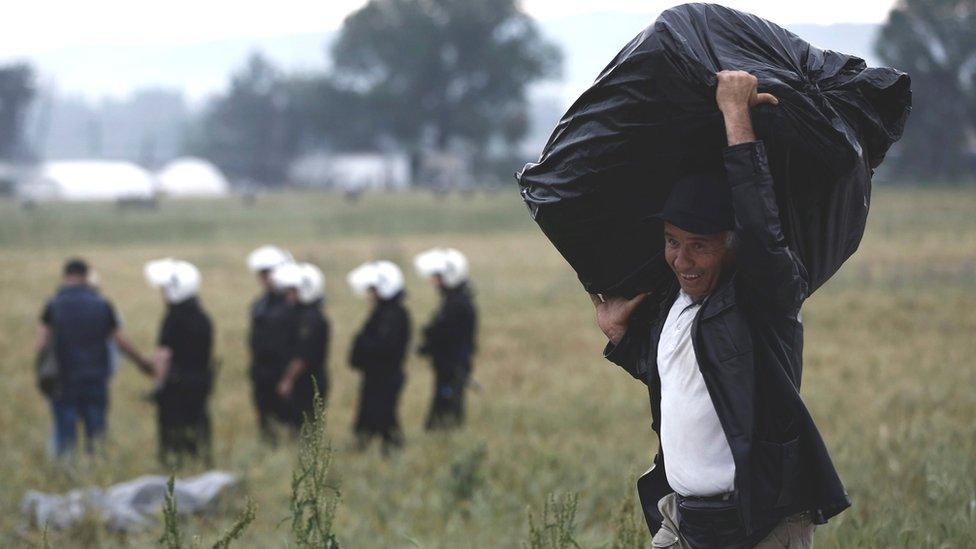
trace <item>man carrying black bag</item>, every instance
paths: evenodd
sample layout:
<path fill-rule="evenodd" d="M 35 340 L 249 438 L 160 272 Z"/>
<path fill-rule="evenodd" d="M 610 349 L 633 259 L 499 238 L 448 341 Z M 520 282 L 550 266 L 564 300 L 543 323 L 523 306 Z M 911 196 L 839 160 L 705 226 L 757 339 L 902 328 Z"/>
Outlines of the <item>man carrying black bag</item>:
<path fill-rule="evenodd" d="M 655 547 L 811 547 L 814 527 L 851 504 L 816 427 L 799 396 L 803 331 L 798 312 L 809 291 L 806 271 L 785 242 L 763 143 L 755 139 L 749 108 L 762 103 L 777 105 L 775 96 L 757 93 L 757 78 L 740 70 L 719 72 L 716 99 L 724 119 L 728 145 L 724 152 L 724 168 L 690 175 L 677 182 L 662 211 L 653 216 L 664 222 L 665 260 L 675 275 L 669 292 L 656 312 L 640 306 L 646 295 L 630 298 L 592 296 L 598 324 L 610 340 L 604 355 L 649 386 L 654 429 L 661 440 L 652 469 L 639 480 L 638 489 L 645 516 L 653 532 Z"/>

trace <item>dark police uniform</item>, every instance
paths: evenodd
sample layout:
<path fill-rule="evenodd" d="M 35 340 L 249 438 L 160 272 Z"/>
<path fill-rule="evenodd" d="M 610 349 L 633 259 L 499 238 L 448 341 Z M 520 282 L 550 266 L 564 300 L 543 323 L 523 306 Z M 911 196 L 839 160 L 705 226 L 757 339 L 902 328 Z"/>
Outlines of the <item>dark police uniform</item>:
<path fill-rule="evenodd" d="M 427 430 L 462 424 L 464 417 L 464 393 L 472 368 L 472 356 L 474 352 L 477 315 L 467 284 L 462 284 L 455 288 L 442 290 L 442 304 L 423 331 L 424 341 L 419 350 L 421 354 L 430 356 L 435 374 L 434 392 L 426 423 Z"/>
<path fill-rule="evenodd" d="M 403 363 L 410 336 L 410 321 L 409 314 L 402 304 L 403 292 L 390 299 L 378 301 L 365 324 L 355 338 L 350 357 L 351 366 L 363 373 L 358 412 L 354 427 L 361 445 L 365 445 L 374 436 L 382 437 L 385 452 L 402 444 L 402 435 L 396 414 L 397 404 L 404 381 Z"/>
<path fill-rule="evenodd" d="M 111 355 L 108 339 L 119 326 L 119 321 L 112 305 L 92 287 L 85 285 L 63 286 L 44 308 L 41 320 L 51 331 L 56 343 L 55 351 L 59 367 L 61 392 L 51 401 L 55 424 L 55 453 L 61 455 L 74 449 L 76 442 L 76 425 L 79 419 L 83 422 L 86 436 L 86 449 L 92 452 L 94 440 L 105 434 L 108 403 L 108 381 L 111 374 Z"/>
<path fill-rule="evenodd" d="M 325 364 L 328 355 L 330 339 L 330 325 L 322 310 L 322 299 L 313 303 L 300 305 L 298 311 L 297 356 L 306 364 L 306 369 L 295 382 L 292 395 L 292 403 L 299 417 L 312 417 L 314 410 L 314 399 L 316 387 L 324 403 L 328 395 L 329 381 Z"/>
<path fill-rule="evenodd" d="M 251 325 L 249 339 L 251 354 L 250 372 L 255 406 L 258 412 L 259 426 L 263 437 L 273 443 L 275 439 L 271 422 L 273 418 L 292 427 L 299 426 L 300 420 L 290 400 L 281 398 L 277 393 L 277 386 L 295 355 L 298 333 L 296 308 L 286 303 L 283 297 L 271 292 L 267 292 L 255 301 L 251 309 Z"/>
<path fill-rule="evenodd" d="M 184 455 L 198 456 L 202 454 L 209 462 L 211 430 L 207 406 L 207 400 L 211 392 L 213 381 L 211 360 L 214 335 L 211 321 L 195 297 L 179 303 L 169 305 L 159 333 L 157 345 L 171 349 L 170 366 L 166 378 L 157 393 L 159 436 L 159 456 L 162 463 L 179 462 Z"/>

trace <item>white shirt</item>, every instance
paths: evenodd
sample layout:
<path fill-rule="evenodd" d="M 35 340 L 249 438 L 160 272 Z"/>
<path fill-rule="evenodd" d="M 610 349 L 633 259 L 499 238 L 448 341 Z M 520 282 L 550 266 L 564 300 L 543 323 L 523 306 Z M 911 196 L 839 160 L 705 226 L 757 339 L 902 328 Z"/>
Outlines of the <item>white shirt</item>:
<path fill-rule="evenodd" d="M 697 362 L 691 336 L 693 321 L 701 305 L 694 303 L 690 296 L 681 291 L 669 312 L 662 331 L 657 354 L 657 362 L 661 383 L 661 439 L 667 479 L 671 487 L 679 494 L 685 496 L 712 496 L 733 491 L 735 467 L 730 448 Z"/>

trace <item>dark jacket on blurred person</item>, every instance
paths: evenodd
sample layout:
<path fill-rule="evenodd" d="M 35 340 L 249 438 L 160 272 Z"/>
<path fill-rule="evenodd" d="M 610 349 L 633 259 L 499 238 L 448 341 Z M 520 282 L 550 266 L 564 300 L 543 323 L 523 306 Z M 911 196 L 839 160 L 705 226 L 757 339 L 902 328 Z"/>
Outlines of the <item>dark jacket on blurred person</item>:
<path fill-rule="evenodd" d="M 92 451 L 94 441 L 105 434 L 108 403 L 108 383 L 111 372 L 110 336 L 119 328 L 119 321 L 113 306 L 89 284 L 63 285 L 44 307 L 40 322 L 54 335 L 54 349 L 59 368 L 59 393 L 51 400 L 55 419 L 55 454 L 62 455 L 73 450 L 76 443 L 76 424 L 79 419 L 84 423 L 87 450 Z"/>
<path fill-rule="evenodd" d="M 423 342 L 419 349 L 419 353 L 430 357 L 435 375 L 433 396 L 426 422 L 427 430 L 460 425 L 464 418 L 464 392 L 472 371 L 472 359 L 475 349 L 477 314 L 467 282 L 452 288 L 441 287 L 442 300 L 441 305 L 423 331 Z"/>
<path fill-rule="evenodd" d="M 290 399 L 281 398 L 276 389 L 298 349 L 298 330 L 299 316 L 297 307 L 288 304 L 281 295 L 268 291 L 252 304 L 249 343 L 251 354 L 250 372 L 254 402 L 258 413 L 259 425 L 263 437 L 270 442 L 275 442 L 275 436 L 271 421 L 276 420 L 292 427 L 298 427 L 301 419 Z"/>
<path fill-rule="evenodd" d="M 166 315 L 160 328 L 157 345 L 170 350 L 169 368 L 163 383 L 157 392 L 160 460 L 164 463 L 179 462 L 184 455 L 210 457 L 211 426 L 207 406 L 213 383 L 212 356 L 214 333 L 211 321 L 196 297 L 168 306 Z"/>
<path fill-rule="evenodd" d="M 851 504 L 829 456 L 826 446 L 799 394 L 802 369 L 803 327 L 798 313 L 808 293 L 807 272 L 820 266 L 801 264 L 786 245 L 779 220 L 776 198 L 762 142 L 754 142 L 727 148 L 725 155 L 725 173 L 731 185 L 738 248 L 734 265 L 703 302 L 692 324 L 692 341 L 698 364 L 731 450 L 735 466 L 734 495 L 744 530 L 753 537 L 762 535 L 787 516 L 809 510 L 815 523 L 823 523 Z M 618 345 L 608 344 L 604 356 L 647 385 L 651 402 L 652 428 L 660 437 L 661 383 L 657 360 L 662 327 L 678 292 L 677 280 L 658 310 L 639 309 Z M 637 483 L 645 519 L 653 532 L 659 529 L 663 520 L 656 504 L 673 490 L 666 477 L 663 452 L 659 449 L 652 468 Z"/>
<path fill-rule="evenodd" d="M 360 446 L 364 446 L 374 435 L 382 438 L 385 450 L 402 445 L 402 435 L 397 416 L 398 400 L 405 380 L 403 364 L 410 336 L 410 316 L 402 303 L 403 291 L 395 296 L 387 300 L 378 299 L 367 321 L 355 337 L 350 356 L 350 365 L 362 373 L 359 406 L 354 428 L 359 440 Z"/>
<path fill-rule="evenodd" d="M 306 369 L 296 381 L 291 398 L 299 417 L 313 417 L 316 387 L 324 406 L 329 390 L 329 379 L 326 367 L 330 341 L 330 325 L 322 310 L 322 299 L 313 303 L 298 305 L 297 339 L 297 348 L 296 355 L 306 364 Z"/>

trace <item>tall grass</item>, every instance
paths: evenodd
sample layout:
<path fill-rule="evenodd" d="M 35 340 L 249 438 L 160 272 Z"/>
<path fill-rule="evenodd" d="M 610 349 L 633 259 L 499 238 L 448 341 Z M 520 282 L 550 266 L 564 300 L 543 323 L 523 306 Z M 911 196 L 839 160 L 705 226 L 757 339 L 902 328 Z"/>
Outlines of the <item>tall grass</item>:
<path fill-rule="evenodd" d="M 460 452 L 450 465 L 450 475 L 446 490 L 449 495 L 449 500 L 452 506 L 462 504 L 471 500 L 475 493 L 484 485 L 486 480 L 483 466 L 487 456 L 487 449 L 483 443 L 471 449 Z"/>
<path fill-rule="evenodd" d="M 159 544 L 169 549 L 183 549 L 183 539 L 179 524 L 179 517 L 174 490 L 175 482 L 174 476 L 170 476 L 167 483 L 167 487 L 162 511 L 163 515 L 163 531 L 158 541 Z"/>
<path fill-rule="evenodd" d="M 338 490 L 330 485 L 329 473 L 331 468 L 333 452 L 327 437 L 325 427 L 325 405 L 316 390 L 313 415 L 302 424 L 296 465 L 292 474 L 290 508 L 291 531 L 294 542 L 298 547 L 332 549 L 340 546 L 333 530 L 336 512 L 340 498 Z"/>
<path fill-rule="evenodd" d="M 251 498 L 247 498 L 245 508 L 235 523 L 222 534 L 212 545 L 212 549 L 228 549 L 233 541 L 241 539 L 251 523 L 255 520 L 257 511 L 256 506 Z"/>
<path fill-rule="evenodd" d="M 195 537 L 188 546 L 184 541 L 184 535 L 181 530 L 179 513 L 175 495 L 175 477 L 170 475 L 167 485 L 162 512 L 163 516 L 162 533 L 157 543 L 167 549 L 183 549 L 187 547 L 199 548 L 203 545 L 199 537 Z M 241 538 L 248 527 L 254 521 L 256 514 L 256 507 L 249 497 L 246 502 L 245 508 L 234 524 L 211 545 L 211 549 L 228 549 L 233 541 Z"/>
<path fill-rule="evenodd" d="M 649 538 L 647 528 L 644 522 L 639 520 L 635 510 L 635 500 L 634 490 L 629 490 L 629 497 L 624 498 L 615 519 L 615 529 L 611 549 L 635 549 L 647 546 L 649 542 Z"/>
<path fill-rule="evenodd" d="M 528 541 L 522 545 L 527 549 L 578 549 L 580 546 L 576 539 L 576 517 L 580 495 L 573 493 L 560 496 L 551 493 L 546 499 L 541 517 L 537 517 L 530 509 L 528 513 L 528 522 L 529 534 Z"/>
<path fill-rule="evenodd" d="M 312 415 L 302 425 L 296 463 L 292 475 L 292 490 L 289 508 L 292 542 L 298 547 L 306 548 L 339 549 L 339 543 L 333 531 L 333 524 L 339 500 L 339 492 L 329 485 L 328 475 L 332 460 L 332 451 L 325 433 L 325 403 L 316 392 Z M 174 476 L 169 476 L 163 507 L 163 531 L 157 543 L 168 549 L 182 549 L 186 546 L 180 526 L 180 519 L 176 501 Z M 244 510 L 235 523 L 211 545 L 211 549 L 227 549 L 234 540 L 241 539 L 248 527 L 256 518 L 256 508 L 252 500 L 248 498 Z M 197 547 L 202 545 L 198 537 L 190 546 Z M 47 532 L 45 527 L 45 541 Z"/>

